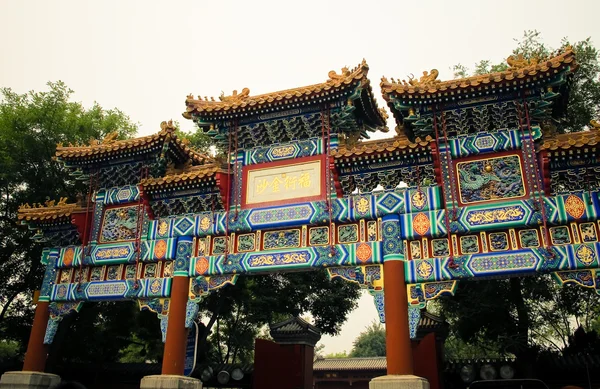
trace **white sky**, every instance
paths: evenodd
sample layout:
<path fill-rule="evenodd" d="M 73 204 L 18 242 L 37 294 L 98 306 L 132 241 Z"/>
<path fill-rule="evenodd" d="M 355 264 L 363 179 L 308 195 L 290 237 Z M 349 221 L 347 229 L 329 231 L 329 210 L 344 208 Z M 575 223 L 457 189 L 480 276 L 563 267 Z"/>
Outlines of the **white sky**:
<path fill-rule="evenodd" d="M 423 70 L 439 69 L 441 80 L 452 78 L 451 66 L 460 62 L 471 67 L 480 59 L 503 60 L 515 46 L 513 38 L 520 38 L 525 29 L 538 29 L 549 46 L 557 47 L 565 35 L 575 42 L 591 36 L 596 45 L 600 47 L 600 1 L 591 0 L 467 1 L 324 1 L 148 1 L 87 1 L 83 0 L 55 1 L 0 0 L 0 87 L 10 87 L 19 93 L 44 90 L 46 81 L 62 80 L 76 92 L 73 98 L 89 106 L 96 100 L 105 108 L 118 107 L 140 124 L 139 136 L 157 132 L 161 121 L 170 119 L 179 120 L 184 130 L 193 130 L 193 124 L 181 117 L 187 95 L 215 96 L 248 87 L 253 95 L 326 81 L 328 70 L 357 66 L 364 57 L 370 66 L 370 78 L 381 107 L 379 83 L 381 76 L 404 78 L 409 74 L 421 75 Z M 371 298 L 366 293 L 337 338 L 324 337 L 325 352 L 349 351 L 353 340 L 377 315 Z"/>

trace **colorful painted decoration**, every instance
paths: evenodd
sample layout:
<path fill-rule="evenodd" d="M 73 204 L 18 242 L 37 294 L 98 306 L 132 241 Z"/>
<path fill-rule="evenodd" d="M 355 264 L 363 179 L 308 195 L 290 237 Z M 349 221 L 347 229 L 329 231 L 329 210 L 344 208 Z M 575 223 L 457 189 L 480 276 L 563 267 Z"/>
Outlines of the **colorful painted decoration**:
<path fill-rule="evenodd" d="M 562 245 L 571 243 L 571 239 L 568 227 L 564 226 L 560 226 L 558 227 L 550 227 L 550 233 L 551 239 L 553 244 L 558 245 Z"/>
<path fill-rule="evenodd" d="M 459 177 L 458 182 L 460 199 L 463 204 L 467 204 L 504 199 L 518 198 L 524 196 L 526 192 L 521 169 L 521 163 L 518 155 L 508 155 L 510 156 L 498 157 L 462 162 L 457 162 L 456 169 Z"/>
<path fill-rule="evenodd" d="M 295 248 L 300 247 L 300 229 L 292 229 L 294 230 L 274 231 L 268 231 L 263 233 L 263 247 L 265 250 L 269 250 L 287 248 Z"/>
<path fill-rule="evenodd" d="M 522 248 L 523 247 L 539 247 L 540 245 L 538 234 L 538 230 L 529 229 L 527 230 L 523 230 L 519 231 L 519 235 Z"/>
<path fill-rule="evenodd" d="M 461 252 L 464 254 L 470 254 L 479 252 L 479 247 L 478 240 L 477 236 L 471 235 L 469 236 L 464 236 L 460 237 L 460 242 Z"/>
<path fill-rule="evenodd" d="M 137 226 L 138 206 L 128 206 L 124 207 L 108 208 L 104 214 L 101 231 L 100 241 L 104 243 L 133 240 L 137 238 Z"/>
<path fill-rule="evenodd" d="M 503 232 L 495 232 L 489 234 L 490 243 L 490 247 L 492 251 L 499 251 L 508 250 L 509 248 L 509 244 L 508 237 L 507 233 Z"/>
<path fill-rule="evenodd" d="M 590 130 L 557 135 L 546 131 L 543 121 L 561 119 L 577 60 L 570 49 L 537 63 L 511 56 L 509 70 L 442 82 L 436 69 L 406 82 L 382 79 L 381 89 L 398 131 L 388 139 L 366 141 L 368 133 L 387 129 L 387 115 L 374 101 L 366 63 L 340 73 L 330 72 L 324 83 L 268 94 L 254 95 L 247 89 L 216 99 L 187 97 L 184 116 L 200 124 L 198 128 L 223 150 L 230 150 L 228 159 L 214 158 L 191 149 L 169 121 L 161 124 L 160 133 L 121 141 L 114 135 L 85 144 L 57 147 L 56 160 L 72 171 L 75 180 L 93 180 L 89 213 L 66 199 L 19 207 L 18 221 L 28 226 L 35 241 L 46 246 L 41 260 L 45 268 L 39 299 L 61 313 L 77 310 L 82 301 L 138 300 L 140 307 L 157 313 L 165 340 L 171 299 L 171 284 L 184 280 L 190 282 L 186 304 L 186 328 L 190 328 L 198 312 L 197 302 L 209 293 L 235 283 L 238 276 L 326 269 L 331 277 L 358 283 L 373 295 L 380 321 L 384 321 L 384 264 L 403 264 L 413 336 L 426 301 L 454 293 L 458 280 L 551 274 L 561 283 L 572 283 L 599 290 L 600 168 L 589 161 L 597 161 L 600 133 L 593 124 Z M 45 334 L 51 340 L 60 320 L 52 317 Z"/>
<path fill-rule="evenodd" d="M 324 245 L 329 244 L 329 227 L 314 227 L 309 229 L 309 244 L 315 246 L 320 245 Z"/>

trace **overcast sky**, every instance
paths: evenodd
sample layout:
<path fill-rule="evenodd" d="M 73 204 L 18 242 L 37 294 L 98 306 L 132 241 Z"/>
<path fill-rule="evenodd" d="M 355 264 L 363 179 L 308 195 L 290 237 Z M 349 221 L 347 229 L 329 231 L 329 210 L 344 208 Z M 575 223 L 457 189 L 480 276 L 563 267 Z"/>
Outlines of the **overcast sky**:
<path fill-rule="evenodd" d="M 600 0 L 448 1 L 328 1 L 324 0 L 280 1 L 87 1 L 83 0 L 55 1 L 0 0 L 0 87 L 10 87 L 17 92 L 44 90 L 46 81 L 62 80 L 76 92 L 73 98 L 89 106 L 96 101 L 106 108 L 119 108 L 140 124 L 140 136 L 158 131 L 160 122 L 169 119 L 179 120 L 184 130 L 193 130 L 193 124 L 181 117 L 187 95 L 215 96 L 248 87 L 252 95 L 326 81 L 328 71 L 355 66 L 365 58 L 370 66 L 369 76 L 381 107 L 379 83 L 381 76 L 404 78 L 409 74 L 421 75 L 423 70 L 438 69 L 442 80 L 452 77 L 451 67 L 459 62 L 470 67 L 482 58 L 500 62 L 509 55 L 525 29 L 538 29 L 549 46 L 557 47 L 564 36 L 575 42 L 589 37 L 600 47 Z M 377 316 L 372 300 L 367 294 L 337 338 L 325 337 L 326 352 L 350 351 L 352 340 Z"/>

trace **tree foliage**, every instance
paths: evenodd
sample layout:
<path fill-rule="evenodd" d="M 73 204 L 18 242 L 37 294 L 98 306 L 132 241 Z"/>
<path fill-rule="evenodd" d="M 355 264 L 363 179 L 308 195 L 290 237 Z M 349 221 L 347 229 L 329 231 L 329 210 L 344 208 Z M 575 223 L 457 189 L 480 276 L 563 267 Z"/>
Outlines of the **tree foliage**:
<path fill-rule="evenodd" d="M 373 322 L 359 335 L 353 343 L 353 347 L 348 357 L 377 357 L 386 355 L 386 335 L 385 329 L 379 322 Z"/>
<path fill-rule="evenodd" d="M 325 271 L 314 271 L 301 273 L 279 274 L 240 277 L 235 285 L 223 288 L 205 298 L 200 304 L 200 314 L 203 319 L 203 330 L 201 336 L 203 343 L 202 357 L 208 360 L 223 363 L 238 363 L 251 361 L 253 357 L 254 339 L 266 336 L 259 331 L 267 324 L 273 324 L 292 316 L 310 314 L 316 326 L 324 333 L 334 335 L 338 333 L 348 314 L 355 308 L 360 290 L 357 285 L 336 279 L 330 281 Z"/>
<path fill-rule="evenodd" d="M 46 200 L 66 197 L 74 202 L 76 193 L 83 189 L 70 179 L 66 170 L 52 160 L 57 143 L 86 142 L 91 138 L 101 139 L 109 133 L 116 132 L 122 137 L 131 136 L 138 128 L 124 113 L 117 109 L 106 110 L 96 103 L 90 108 L 84 107 L 81 103 L 70 101 L 73 91 L 60 81 L 48 84 L 47 91 L 19 94 L 8 88 L 1 89 L 0 112 L 0 333 L 3 339 L 17 340 L 23 347 L 28 338 L 32 317 L 31 297 L 40 284 L 43 273 L 40 262 L 42 246 L 31 242 L 31 232 L 17 224 L 17 210 L 21 203 L 42 203 Z"/>

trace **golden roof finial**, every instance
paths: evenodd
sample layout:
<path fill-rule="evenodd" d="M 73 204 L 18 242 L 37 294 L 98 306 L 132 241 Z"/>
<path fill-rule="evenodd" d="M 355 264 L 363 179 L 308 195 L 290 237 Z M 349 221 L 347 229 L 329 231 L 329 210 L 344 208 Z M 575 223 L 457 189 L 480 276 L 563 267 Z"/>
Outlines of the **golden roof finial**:
<path fill-rule="evenodd" d="M 336 71 L 333 70 L 329 71 L 328 76 L 330 80 L 336 80 L 345 78 L 350 75 L 351 72 L 350 71 L 347 67 L 343 67 L 341 70 L 341 74 L 337 74 Z"/>
<path fill-rule="evenodd" d="M 114 132 L 108 133 L 104 138 L 101 143 L 104 144 L 109 144 L 113 143 L 117 140 L 118 134 L 116 131 Z"/>
<path fill-rule="evenodd" d="M 509 66 L 509 69 L 514 70 L 523 68 L 529 66 L 535 65 L 539 62 L 537 58 L 525 59 L 522 53 L 517 55 L 512 55 L 508 57 L 506 61 Z"/>
<path fill-rule="evenodd" d="M 440 83 L 441 81 L 437 79 L 439 72 L 437 69 L 433 69 L 429 72 L 423 70 L 423 76 L 420 77 L 418 82 L 412 74 L 409 77 L 408 83 L 413 86 L 425 87 L 425 86 L 433 84 Z"/>
<path fill-rule="evenodd" d="M 219 97 L 220 100 L 226 102 L 231 102 L 240 101 L 248 97 L 249 97 L 250 91 L 248 88 L 243 88 L 241 92 L 241 93 L 238 94 L 237 90 L 234 90 L 231 96 L 225 96 L 223 91 Z"/>
<path fill-rule="evenodd" d="M 161 130 L 176 130 L 176 126 L 174 125 L 172 120 L 167 121 L 169 122 L 165 121 L 161 122 L 161 126 L 160 124 Z"/>

